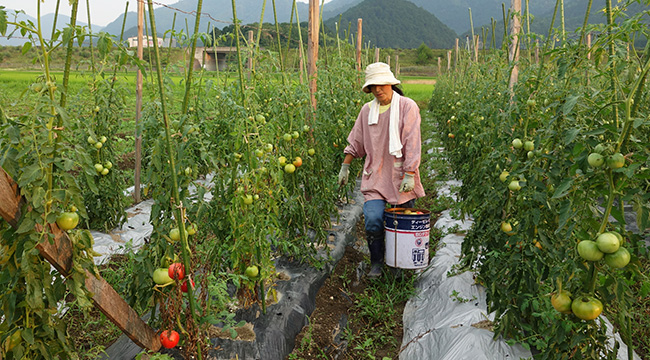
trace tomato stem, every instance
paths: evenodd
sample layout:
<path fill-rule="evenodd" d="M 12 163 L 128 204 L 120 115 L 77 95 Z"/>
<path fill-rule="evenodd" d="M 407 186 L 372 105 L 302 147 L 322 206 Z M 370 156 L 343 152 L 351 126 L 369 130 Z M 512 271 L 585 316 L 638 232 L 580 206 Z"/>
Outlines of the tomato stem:
<path fill-rule="evenodd" d="M 607 169 L 607 173 L 609 190 L 607 206 L 606 206 L 598 233 L 599 235 L 605 231 L 608 221 L 609 216 L 611 212 L 614 198 L 614 192 L 615 188 L 614 186 L 613 175 L 611 169 Z"/>

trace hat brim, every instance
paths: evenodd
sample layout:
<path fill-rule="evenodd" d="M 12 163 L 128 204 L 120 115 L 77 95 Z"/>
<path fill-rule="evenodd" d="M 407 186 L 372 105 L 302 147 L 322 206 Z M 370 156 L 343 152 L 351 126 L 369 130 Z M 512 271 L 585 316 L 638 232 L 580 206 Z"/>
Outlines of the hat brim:
<path fill-rule="evenodd" d="M 370 93 L 371 91 L 368 86 L 375 85 L 397 85 L 401 83 L 400 81 L 393 77 L 392 79 L 386 79 L 382 81 L 378 81 L 370 79 L 371 80 L 366 81 L 362 88 L 362 91 L 366 93 Z"/>

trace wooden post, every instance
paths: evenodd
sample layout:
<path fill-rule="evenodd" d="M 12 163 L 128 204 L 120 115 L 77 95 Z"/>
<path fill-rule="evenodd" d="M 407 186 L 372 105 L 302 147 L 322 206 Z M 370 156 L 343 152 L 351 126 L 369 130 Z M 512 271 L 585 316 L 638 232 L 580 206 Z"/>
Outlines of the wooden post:
<path fill-rule="evenodd" d="M 513 89 L 518 80 L 518 74 L 519 70 L 518 66 L 519 54 L 519 45 L 521 26 L 520 16 L 521 12 L 521 0 L 511 0 L 511 12 L 513 15 L 512 21 L 510 23 L 510 33 L 512 37 L 512 42 L 510 45 L 509 60 L 513 65 L 509 83 L 509 87 L 511 94 L 511 98 L 514 97 Z"/>
<path fill-rule="evenodd" d="M 161 346 L 159 337 L 120 296 L 101 276 L 97 277 L 86 269 L 85 286 L 92 295 L 93 304 L 115 324 L 133 341 L 139 346 L 157 352 Z M 60 230 L 56 224 L 49 224 L 47 231 L 54 235 L 54 239 L 44 241 L 36 246 L 42 256 L 53 265 L 63 277 L 67 277 L 70 273 L 73 266 L 72 253 L 73 246 L 66 232 Z M 16 228 L 21 211 L 24 200 L 20 194 L 20 190 L 14 180 L 0 166 L 0 216 L 12 226 Z M 43 231 L 42 225 L 36 225 L 36 231 Z"/>
<path fill-rule="evenodd" d="M 536 40 L 535 51 L 535 63 L 538 64 L 539 64 L 539 39 Z"/>
<path fill-rule="evenodd" d="M 139 130 L 140 128 L 139 122 L 140 124 L 142 105 L 143 83 L 143 77 L 140 68 L 138 67 L 136 79 L 136 105 L 135 128 L 135 158 L 134 181 L 134 190 L 133 197 L 136 204 L 141 201 L 140 191 L 141 175 L 141 158 L 142 136 Z M 144 11 L 144 0 L 138 0 L 137 15 L 138 15 L 137 26 L 138 36 L 137 55 L 139 60 L 143 61 L 143 33 Z"/>
<path fill-rule="evenodd" d="M 361 71 L 362 67 L 361 62 L 361 53 L 363 44 L 362 43 L 362 18 L 358 18 L 358 21 L 357 26 L 358 24 L 357 35 L 356 55 L 357 69 L 359 71 Z"/>
<path fill-rule="evenodd" d="M 451 62 L 452 52 L 453 51 L 449 50 L 447 52 L 447 71 L 450 71 L 451 69 Z"/>
<path fill-rule="evenodd" d="M 377 46 L 375 49 L 375 57 L 374 62 L 379 62 L 380 50 Z"/>
<path fill-rule="evenodd" d="M 399 76 L 400 72 L 399 55 L 396 55 L 395 58 L 395 72 L 396 76 Z"/>
<path fill-rule="evenodd" d="M 387 55 L 386 60 L 386 62 L 389 66 L 390 68 L 391 60 L 391 56 L 389 55 Z"/>
<path fill-rule="evenodd" d="M 308 44 L 308 73 L 311 103 L 315 111 L 317 106 L 315 94 L 317 90 L 317 64 L 319 45 L 319 27 L 320 23 L 319 8 L 319 0 L 309 0 L 309 21 Z"/>
<path fill-rule="evenodd" d="M 438 77 L 441 73 L 441 57 L 438 57 L 437 60 L 437 71 Z"/>
<path fill-rule="evenodd" d="M 456 38 L 455 41 L 455 58 L 454 65 L 455 69 L 458 65 L 459 59 L 459 38 Z"/>

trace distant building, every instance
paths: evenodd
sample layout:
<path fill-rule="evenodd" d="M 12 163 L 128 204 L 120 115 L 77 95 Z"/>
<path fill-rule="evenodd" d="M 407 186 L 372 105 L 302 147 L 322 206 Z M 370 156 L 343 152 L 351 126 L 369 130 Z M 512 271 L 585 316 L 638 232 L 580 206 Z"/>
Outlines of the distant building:
<path fill-rule="evenodd" d="M 154 40 L 152 36 L 143 36 L 144 44 L 143 42 L 143 47 L 153 47 L 153 40 Z M 170 38 L 164 39 L 158 36 L 157 41 L 159 47 L 168 47 L 170 43 Z M 138 47 L 138 36 L 135 37 L 129 37 L 127 40 L 130 47 Z M 176 40 L 171 38 L 171 43 L 172 47 L 176 47 Z"/>
<path fill-rule="evenodd" d="M 238 50 L 234 47 L 198 47 L 197 45 L 195 52 L 193 62 L 193 68 L 197 70 L 202 68 L 208 71 L 225 70 L 227 66 L 226 59 L 228 54 L 235 54 Z"/>

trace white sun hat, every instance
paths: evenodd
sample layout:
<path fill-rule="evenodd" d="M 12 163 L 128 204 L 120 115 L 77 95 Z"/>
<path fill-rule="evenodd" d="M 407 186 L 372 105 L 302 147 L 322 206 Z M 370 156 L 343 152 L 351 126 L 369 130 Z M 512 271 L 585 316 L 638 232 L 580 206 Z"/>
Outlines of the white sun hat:
<path fill-rule="evenodd" d="M 378 62 L 367 65 L 365 72 L 366 76 L 365 79 L 365 83 L 362 88 L 363 92 L 369 93 L 371 92 L 368 87 L 371 85 L 396 85 L 402 83 L 397 79 L 396 79 L 390 68 L 388 64 L 381 62 Z"/>

